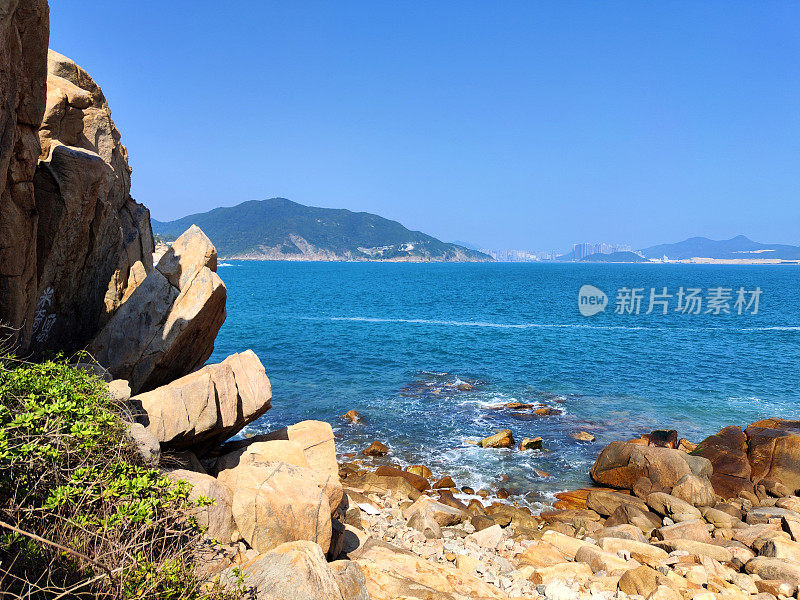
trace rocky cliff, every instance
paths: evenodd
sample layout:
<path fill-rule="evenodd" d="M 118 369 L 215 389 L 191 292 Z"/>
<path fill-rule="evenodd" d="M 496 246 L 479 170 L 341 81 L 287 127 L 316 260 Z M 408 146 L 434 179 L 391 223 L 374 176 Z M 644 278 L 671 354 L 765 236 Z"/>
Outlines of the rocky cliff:
<path fill-rule="evenodd" d="M 2 55 L 3 90 L 10 90 L 0 109 L 2 159 L 0 163 L 0 240 L 0 322 L 10 327 L 19 349 L 39 354 L 46 350 L 74 351 L 84 346 L 152 269 L 153 242 L 148 210 L 130 198 L 130 166 L 103 92 L 88 74 L 70 59 L 48 49 L 47 4 L 26 2 L 15 6 L 2 17 L 3 47 L 12 49 Z"/>
<path fill-rule="evenodd" d="M 46 89 L 47 54 L 49 34 L 49 10 L 46 0 L 4 0 L 0 5 L 0 322 L 5 323 L 18 330 L 15 334 L 25 345 L 30 337 L 37 289 L 36 254 L 36 239 L 38 219 L 36 212 L 33 181 L 40 150 L 38 131 L 45 109 Z"/>

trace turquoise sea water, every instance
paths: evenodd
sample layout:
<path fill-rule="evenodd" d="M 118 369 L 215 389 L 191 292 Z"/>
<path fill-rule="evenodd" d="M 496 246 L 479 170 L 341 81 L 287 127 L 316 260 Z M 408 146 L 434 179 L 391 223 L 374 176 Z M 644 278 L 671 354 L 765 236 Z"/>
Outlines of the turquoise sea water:
<path fill-rule="evenodd" d="M 425 462 L 437 473 L 452 475 L 458 484 L 497 489 L 500 475 L 509 475 L 502 485 L 531 503 L 548 497 L 551 492 L 588 484 L 588 469 L 604 444 L 660 428 L 676 428 L 680 435 L 696 442 L 727 424 L 746 424 L 769 415 L 800 416 L 800 266 L 659 265 L 306 263 L 231 261 L 218 269 L 228 288 L 228 317 L 217 339 L 213 360 L 250 347 L 263 361 L 273 386 L 273 408 L 247 432 L 267 431 L 304 419 L 325 419 L 335 427 L 340 452 L 360 450 L 375 438 L 388 444 L 399 462 Z M 683 314 L 675 311 L 676 297 L 671 298 L 667 316 L 659 305 L 647 316 L 650 288 L 676 295 L 680 287 L 709 288 L 732 287 L 731 314 Z M 467 443 L 508 427 L 516 438 L 542 436 L 546 451 L 486 450 Z M 584 283 L 594 285 L 609 295 L 609 309 L 590 317 L 580 316 L 577 292 Z M 618 288 L 644 288 L 640 314 L 614 314 Z M 495 408 L 511 401 L 541 403 L 563 410 L 563 415 L 541 417 Z M 758 314 L 735 314 L 736 289 L 762 289 Z M 346 425 L 338 416 L 353 408 L 365 417 L 364 424 Z M 577 442 L 568 435 L 584 429 L 597 436 L 593 443 Z M 537 476 L 535 468 L 552 476 Z"/>

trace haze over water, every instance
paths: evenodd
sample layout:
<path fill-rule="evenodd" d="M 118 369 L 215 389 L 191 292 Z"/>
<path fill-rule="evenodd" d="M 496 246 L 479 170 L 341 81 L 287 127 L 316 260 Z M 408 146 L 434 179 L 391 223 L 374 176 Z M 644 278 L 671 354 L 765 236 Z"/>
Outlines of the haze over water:
<path fill-rule="evenodd" d="M 656 428 L 676 428 L 681 436 L 695 442 L 729 424 L 745 425 L 768 416 L 797 417 L 800 382 L 800 267 L 690 265 L 314 263 L 231 261 L 219 271 L 228 288 L 228 318 L 218 337 L 212 362 L 251 347 L 263 361 L 273 386 L 273 408 L 246 432 L 269 431 L 305 419 L 323 419 L 333 424 L 340 453 L 360 450 L 377 438 L 391 447 L 395 461 L 428 464 L 436 475 L 450 474 L 458 484 L 493 490 L 501 485 L 533 502 L 549 498 L 552 492 L 589 484 L 588 470 L 599 451 L 609 442 L 634 437 Z M 758 314 L 676 314 L 674 297 L 668 314 L 646 314 L 650 287 L 676 294 L 679 287 L 762 289 Z M 542 436 L 545 452 L 480 449 L 469 443 L 507 427 L 517 438 Z M 594 285 L 609 295 L 610 308 L 589 318 L 579 315 L 577 293 L 584 283 Z M 641 314 L 614 315 L 615 294 L 622 287 L 645 288 Z M 565 411 L 562 415 L 541 417 L 495 407 L 514 401 L 540 403 Z M 338 416 L 354 408 L 366 418 L 362 425 L 345 424 Z M 592 444 L 573 440 L 569 434 L 583 429 L 597 436 Z M 551 474 L 550 478 L 535 474 L 534 468 Z M 501 484 L 498 477 L 504 473 L 510 480 Z"/>

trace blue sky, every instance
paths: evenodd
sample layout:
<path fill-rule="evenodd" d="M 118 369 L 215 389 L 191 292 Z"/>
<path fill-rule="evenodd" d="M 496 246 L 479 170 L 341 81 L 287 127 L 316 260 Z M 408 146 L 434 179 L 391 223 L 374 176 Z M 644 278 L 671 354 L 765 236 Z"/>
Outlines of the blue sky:
<path fill-rule="evenodd" d="M 800 4 L 788 2 L 432 2 L 241 2 L 176 1 L 102 2 L 51 0 L 51 47 L 83 65 L 103 88 L 130 155 L 134 195 L 161 221 L 247 200 L 282 196 L 306 204 L 374 212 L 448 240 L 469 240 L 483 247 L 564 249 L 574 241 L 626 242 L 638 247 L 700 235 L 723 239 L 742 233 L 762 242 L 800 243 Z"/>

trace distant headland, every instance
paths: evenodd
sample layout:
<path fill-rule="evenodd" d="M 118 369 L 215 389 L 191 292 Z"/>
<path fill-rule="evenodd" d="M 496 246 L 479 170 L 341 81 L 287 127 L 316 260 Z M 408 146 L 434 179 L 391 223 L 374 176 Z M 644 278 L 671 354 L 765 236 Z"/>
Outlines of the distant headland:
<path fill-rule="evenodd" d="M 266 200 L 245 202 L 233 207 L 222 207 L 167 222 L 152 221 L 153 233 L 166 243 L 173 240 L 194 223 L 202 228 L 217 247 L 221 258 L 232 259 L 323 261 L 459 262 L 492 262 L 492 257 L 467 247 L 445 242 L 418 231 L 411 231 L 399 223 L 374 214 L 340 209 L 310 207 L 282 198 L 273 198 Z"/>

